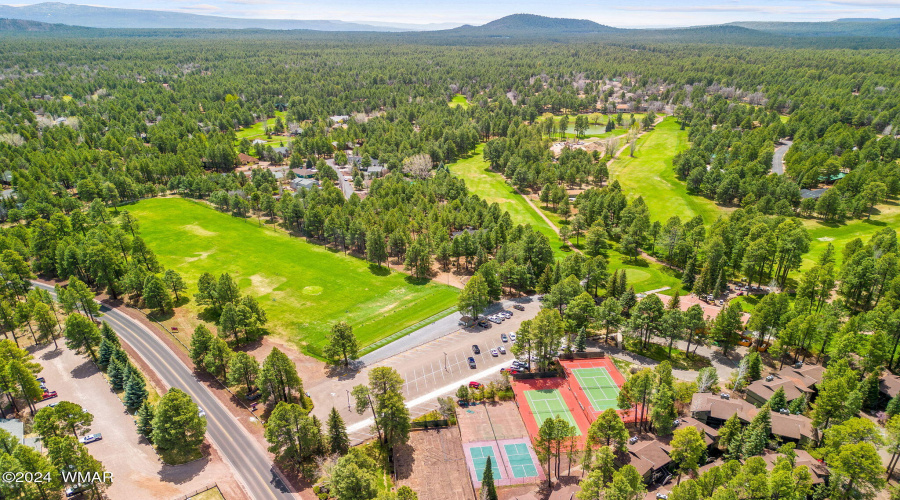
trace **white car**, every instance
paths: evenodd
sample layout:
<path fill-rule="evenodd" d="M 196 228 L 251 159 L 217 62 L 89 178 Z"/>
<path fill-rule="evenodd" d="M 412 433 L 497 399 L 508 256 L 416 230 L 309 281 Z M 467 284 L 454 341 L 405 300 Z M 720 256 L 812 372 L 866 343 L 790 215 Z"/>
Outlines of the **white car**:
<path fill-rule="evenodd" d="M 497 349 L 501 354 L 506 354 L 506 349 L 502 346 L 498 346 Z"/>
<path fill-rule="evenodd" d="M 498 357 L 499 355 L 499 353 L 497 349 L 491 349 L 490 352 L 493 358 L 494 357 Z"/>
<path fill-rule="evenodd" d="M 83 436 L 79 438 L 79 442 L 83 444 L 88 444 L 97 441 L 102 440 L 102 433 L 96 433 L 94 434 L 90 434 Z"/>
<path fill-rule="evenodd" d="M 202 418 L 204 418 L 206 417 L 206 413 L 204 409 L 201 407 L 197 407 L 199 408 L 198 412 L 198 416 Z"/>
<path fill-rule="evenodd" d="M 517 337 L 516 333 L 510 333 L 509 336 L 509 340 L 513 342 L 515 342 Z"/>

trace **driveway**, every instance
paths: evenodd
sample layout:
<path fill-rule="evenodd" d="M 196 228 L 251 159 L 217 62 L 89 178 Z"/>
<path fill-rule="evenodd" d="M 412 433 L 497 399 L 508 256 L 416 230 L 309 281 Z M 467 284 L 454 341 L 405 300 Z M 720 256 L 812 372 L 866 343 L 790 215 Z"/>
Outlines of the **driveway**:
<path fill-rule="evenodd" d="M 91 454 L 102 462 L 107 471 L 113 473 L 113 484 L 107 491 L 108 498 L 127 498 L 131 500 L 170 498 L 187 494 L 215 483 L 227 494 L 240 498 L 243 493 L 228 467 L 216 453 L 212 453 L 197 461 L 177 466 L 163 466 L 151 445 L 138 435 L 134 421 L 94 363 L 87 358 L 61 346 L 59 351 L 49 344 L 31 352 L 44 368 L 40 375 L 45 378 L 49 389 L 59 392 L 59 398 L 38 403 L 38 409 L 58 401 L 70 401 L 80 405 L 95 417 L 89 432 L 103 434 L 103 440 L 86 445 Z"/>

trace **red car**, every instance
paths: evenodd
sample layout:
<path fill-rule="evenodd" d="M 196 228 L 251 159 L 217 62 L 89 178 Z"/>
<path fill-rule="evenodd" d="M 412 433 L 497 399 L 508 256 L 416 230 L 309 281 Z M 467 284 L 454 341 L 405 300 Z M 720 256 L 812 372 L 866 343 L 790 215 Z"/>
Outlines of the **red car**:
<path fill-rule="evenodd" d="M 469 387 L 477 389 L 481 387 L 483 385 L 480 383 L 475 381 L 471 381 L 469 384 Z"/>
<path fill-rule="evenodd" d="M 55 398 L 58 396 L 57 391 L 45 391 L 42 396 L 41 402 L 42 401 L 50 399 Z"/>

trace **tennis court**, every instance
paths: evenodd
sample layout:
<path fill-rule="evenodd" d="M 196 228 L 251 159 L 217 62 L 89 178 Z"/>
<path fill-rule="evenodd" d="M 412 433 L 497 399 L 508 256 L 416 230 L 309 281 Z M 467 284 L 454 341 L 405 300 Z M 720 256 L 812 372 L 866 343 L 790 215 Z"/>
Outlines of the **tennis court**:
<path fill-rule="evenodd" d="M 507 457 L 508 462 L 514 478 L 529 478 L 538 476 L 537 468 L 535 466 L 527 444 L 523 443 L 504 444 L 504 451 Z"/>
<path fill-rule="evenodd" d="M 571 370 L 588 399 L 594 410 L 598 412 L 611 408 L 617 408 L 617 397 L 619 393 L 619 387 L 605 367 L 593 367 L 591 368 L 573 368 Z"/>
<path fill-rule="evenodd" d="M 575 428 L 577 435 L 581 436 L 581 431 L 558 389 L 540 389 L 524 391 L 527 400 L 537 424 L 539 428 L 547 418 L 555 418 L 558 416 L 562 418 Z"/>
<path fill-rule="evenodd" d="M 477 479 L 479 483 L 483 480 L 485 465 L 489 456 L 491 460 L 491 467 L 495 481 L 503 479 L 498 461 L 494 453 L 494 450 L 492 446 L 480 446 L 478 447 L 473 447 L 469 449 Z"/>

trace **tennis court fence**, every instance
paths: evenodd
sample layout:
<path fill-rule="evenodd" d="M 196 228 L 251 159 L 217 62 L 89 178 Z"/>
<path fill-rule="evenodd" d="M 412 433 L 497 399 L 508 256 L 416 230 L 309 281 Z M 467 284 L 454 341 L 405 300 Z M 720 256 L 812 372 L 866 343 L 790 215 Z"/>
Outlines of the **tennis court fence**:
<path fill-rule="evenodd" d="M 606 358 L 606 352 L 573 352 L 571 353 L 563 353 L 558 356 L 558 358 L 563 360 L 586 359 L 593 359 Z"/>

